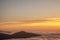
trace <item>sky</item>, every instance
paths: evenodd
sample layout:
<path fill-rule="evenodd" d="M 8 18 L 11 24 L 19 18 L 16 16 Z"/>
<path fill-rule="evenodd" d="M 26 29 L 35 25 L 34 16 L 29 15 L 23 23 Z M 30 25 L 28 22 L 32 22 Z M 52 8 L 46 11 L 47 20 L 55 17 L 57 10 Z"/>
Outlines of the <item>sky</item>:
<path fill-rule="evenodd" d="M 27 32 L 27 30 L 34 31 L 50 31 L 59 32 L 60 30 L 60 0 L 0 0 L 0 30 L 5 30 L 8 31 L 6 30 L 11 31 L 26 30 Z"/>
<path fill-rule="evenodd" d="M 0 20 L 14 20 L 18 19 L 16 20 L 27 19 L 36 19 L 45 18 L 49 17 L 47 18 L 54 17 L 52 18 L 57 17 L 59 17 L 60 19 L 60 0 L 0 0 L 0 5 L 1 7 L 0 12 L 1 10 L 0 14 L 1 18 Z"/>
<path fill-rule="evenodd" d="M 60 32 L 60 19 L 48 19 L 44 20 L 30 20 L 18 21 L 10 21 L 0 22 L 0 31 L 15 32 L 24 31 L 39 33 L 42 32 Z"/>

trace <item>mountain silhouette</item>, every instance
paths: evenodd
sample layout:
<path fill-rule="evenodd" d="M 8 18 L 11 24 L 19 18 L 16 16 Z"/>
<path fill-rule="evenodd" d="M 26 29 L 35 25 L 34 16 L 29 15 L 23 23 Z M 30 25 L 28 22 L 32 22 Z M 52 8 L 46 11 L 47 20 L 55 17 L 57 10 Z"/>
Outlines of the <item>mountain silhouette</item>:
<path fill-rule="evenodd" d="M 27 38 L 39 36 L 43 36 L 42 35 L 33 33 L 29 33 L 24 31 L 19 31 L 21 32 L 17 32 L 15 33 L 10 35 L 8 34 L 0 33 L 0 40 L 5 39 L 17 38 Z"/>
<path fill-rule="evenodd" d="M 38 36 L 42 36 L 41 35 L 33 33 L 30 33 L 22 31 L 20 32 L 19 32 L 12 34 L 12 38 L 26 38 Z"/>
<path fill-rule="evenodd" d="M 10 39 L 11 38 L 9 34 L 0 33 L 0 40 L 5 39 Z"/>

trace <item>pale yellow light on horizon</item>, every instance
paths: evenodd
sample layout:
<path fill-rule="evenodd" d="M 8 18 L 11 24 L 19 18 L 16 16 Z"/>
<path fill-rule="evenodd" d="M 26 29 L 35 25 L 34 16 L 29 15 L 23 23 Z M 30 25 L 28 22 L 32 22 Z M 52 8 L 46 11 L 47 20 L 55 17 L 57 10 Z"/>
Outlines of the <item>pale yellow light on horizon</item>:
<path fill-rule="evenodd" d="M 60 21 L 55 21 L 59 19 L 53 19 L 50 21 L 45 21 L 41 22 L 41 20 L 38 22 L 31 22 L 33 21 L 23 22 L 24 21 L 20 22 L 21 21 L 17 22 L 18 21 L 14 22 L 16 21 L 12 22 L 6 22 L 0 23 L 0 30 L 12 30 L 10 31 L 15 30 L 13 31 L 20 30 L 57 30 L 55 31 L 60 30 Z"/>

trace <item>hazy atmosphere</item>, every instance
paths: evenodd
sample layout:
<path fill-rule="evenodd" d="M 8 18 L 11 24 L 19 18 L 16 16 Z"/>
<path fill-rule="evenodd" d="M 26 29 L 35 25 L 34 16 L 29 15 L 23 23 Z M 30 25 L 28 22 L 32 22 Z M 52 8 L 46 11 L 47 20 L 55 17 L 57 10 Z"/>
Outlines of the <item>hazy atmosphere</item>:
<path fill-rule="evenodd" d="M 41 32 L 39 31 L 43 32 L 42 31 L 46 32 L 46 31 L 50 32 L 54 31 L 52 32 L 59 32 L 60 30 L 60 0 L 0 0 L 0 30 L 3 31 L 19 31 L 24 30 L 28 31 L 39 32 L 37 31 Z"/>
<path fill-rule="evenodd" d="M 45 18 L 52 17 L 53 18 L 58 17 L 59 19 L 60 15 L 60 0 L 0 0 L 0 7 L 1 5 L 0 9 L 1 7 L 0 12 L 1 10 L 0 14 L 1 18 L 0 20 L 14 20 L 27 19 L 36 19 Z"/>

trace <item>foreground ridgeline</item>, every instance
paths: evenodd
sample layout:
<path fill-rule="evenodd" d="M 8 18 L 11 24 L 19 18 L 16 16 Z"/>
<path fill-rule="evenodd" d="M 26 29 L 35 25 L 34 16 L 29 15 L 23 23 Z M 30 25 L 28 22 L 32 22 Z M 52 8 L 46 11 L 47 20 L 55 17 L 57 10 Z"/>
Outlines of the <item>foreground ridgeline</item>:
<path fill-rule="evenodd" d="M 17 38 L 27 38 L 39 36 L 43 36 L 38 34 L 25 32 L 23 31 L 19 31 L 21 32 L 17 32 L 11 35 L 2 33 L 0 33 L 0 39 L 3 40 L 1 39 L 6 39 Z"/>

